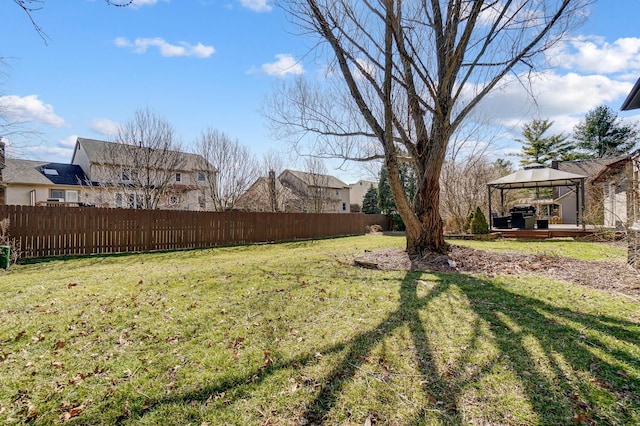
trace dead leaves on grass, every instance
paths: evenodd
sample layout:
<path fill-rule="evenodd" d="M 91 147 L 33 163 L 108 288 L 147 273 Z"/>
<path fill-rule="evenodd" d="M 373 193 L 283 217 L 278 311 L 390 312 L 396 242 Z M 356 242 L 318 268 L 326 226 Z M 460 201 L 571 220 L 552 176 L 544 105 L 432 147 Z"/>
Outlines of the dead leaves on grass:
<path fill-rule="evenodd" d="M 74 406 L 66 401 L 62 401 L 64 402 L 60 405 L 60 409 L 64 411 L 59 417 L 60 422 L 66 422 L 73 418 L 78 416 L 85 411 L 86 407 L 84 404 L 76 405 Z"/>

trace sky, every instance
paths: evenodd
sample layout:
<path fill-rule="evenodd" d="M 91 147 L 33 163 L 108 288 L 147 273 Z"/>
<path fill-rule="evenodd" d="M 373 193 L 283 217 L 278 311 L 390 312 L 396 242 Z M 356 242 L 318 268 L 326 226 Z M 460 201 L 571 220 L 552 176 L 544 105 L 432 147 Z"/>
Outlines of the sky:
<path fill-rule="evenodd" d="M 271 139 L 261 107 L 276 80 L 317 73 L 322 67 L 309 52 L 312 40 L 299 35 L 283 13 L 268 0 L 136 0 L 130 7 L 112 7 L 102 0 L 46 0 L 31 16 L 46 35 L 40 36 L 25 13 L 12 2 L 4 0 L 0 4 L 1 27 L 0 56 L 4 63 L 0 70 L 0 109 L 7 119 L 25 121 L 25 127 L 39 132 L 25 140 L 17 136 L 4 136 L 9 144 L 19 149 L 14 155 L 37 160 L 70 163 L 76 137 L 109 140 L 118 124 L 130 119 L 136 110 L 148 108 L 172 123 L 186 150 L 191 150 L 194 141 L 207 126 L 217 129 L 247 145 L 258 157 L 272 150 L 286 155 L 290 149 L 284 142 Z M 528 98 L 518 85 L 510 85 L 490 95 L 483 104 L 502 127 L 499 143 L 494 142 L 497 154 L 503 156 L 519 151 L 520 146 L 512 140 L 520 137 L 522 125 L 534 118 L 551 119 L 555 124 L 548 132 L 569 134 L 589 110 L 605 103 L 617 112 L 640 73 L 640 30 L 636 24 L 640 11 L 640 0 L 599 0 L 592 6 L 590 16 L 568 41 L 554 50 L 552 60 L 555 66 L 536 79 L 537 103 Z M 335 171 L 330 163 L 328 171 L 348 183 L 372 176 L 358 167 Z M 640 121 L 640 112 L 618 112 L 622 120 Z"/>

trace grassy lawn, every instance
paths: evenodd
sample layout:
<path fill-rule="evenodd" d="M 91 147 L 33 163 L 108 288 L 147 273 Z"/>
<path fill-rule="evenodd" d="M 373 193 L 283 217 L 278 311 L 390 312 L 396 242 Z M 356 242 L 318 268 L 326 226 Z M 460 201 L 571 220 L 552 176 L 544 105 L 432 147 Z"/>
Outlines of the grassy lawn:
<path fill-rule="evenodd" d="M 0 277 L 0 420 L 6 424 L 108 424 L 219 425 L 380 424 L 403 425 L 442 424 L 464 425 L 640 424 L 640 303 L 539 277 L 483 277 L 456 274 L 365 270 L 350 266 L 353 253 L 404 245 L 403 236 L 364 236 L 321 241 L 165 253 L 58 260 L 14 267 Z M 494 250 L 544 251 L 589 259 L 624 261 L 624 251 L 591 243 L 456 242 Z"/>

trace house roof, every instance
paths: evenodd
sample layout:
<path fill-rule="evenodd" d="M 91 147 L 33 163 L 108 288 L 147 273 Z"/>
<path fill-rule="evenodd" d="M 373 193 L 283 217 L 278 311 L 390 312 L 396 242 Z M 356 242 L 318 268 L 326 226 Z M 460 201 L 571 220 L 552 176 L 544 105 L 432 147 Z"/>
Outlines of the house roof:
<path fill-rule="evenodd" d="M 623 103 L 620 110 L 625 111 L 640 108 L 640 77 L 636 82 L 632 89 Z"/>
<path fill-rule="evenodd" d="M 6 161 L 6 166 L 3 170 L 3 180 L 7 183 L 39 185 L 80 185 L 85 182 L 87 178 L 80 166 L 69 164 L 7 158 Z"/>
<path fill-rule="evenodd" d="M 530 188 L 541 187 L 564 186 L 573 186 L 578 181 L 587 177 L 586 176 L 567 172 L 549 168 L 533 168 L 521 170 L 488 183 L 487 185 L 500 189 Z"/>
<path fill-rule="evenodd" d="M 359 180 L 358 182 L 352 183 L 348 185 L 351 188 L 353 188 L 357 186 L 366 186 L 368 189 L 370 186 L 374 186 L 377 187 L 377 182 L 365 180 Z"/>
<path fill-rule="evenodd" d="M 640 150 L 636 150 L 636 151 L 626 156 L 617 157 L 606 164 L 592 177 L 591 182 L 596 183 L 605 180 L 611 176 L 616 174 L 623 170 L 626 164 L 634 158 L 640 155 Z"/>
<path fill-rule="evenodd" d="M 571 173 L 580 174 L 589 177 L 595 176 L 601 169 L 607 165 L 624 158 L 620 156 L 615 157 L 610 157 L 594 159 L 558 162 L 557 165 L 557 169 L 563 171 Z"/>
<path fill-rule="evenodd" d="M 123 152 L 122 159 L 118 158 L 118 163 L 125 163 L 125 159 L 130 158 L 130 154 L 127 150 L 132 148 L 137 149 L 145 149 L 133 146 L 125 145 L 118 143 L 77 137 L 77 142 L 85 152 L 88 158 L 91 163 L 104 163 L 109 161 L 119 150 Z M 201 155 L 179 151 L 171 151 L 178 153 L 182 158 L 185 164 L 180 168 L 183 170 L 207 170 L 206 161 Z M 73 154 L 72 163 L 75 163 L 76 149 Z"/>
<path fill-rule="evenodd" d="M 335 176 L 327 175 L 310 173 L 304 172 L 287 169 L 283 171 L 278 179 L 282 177 L 283 174 L 287 173 L 291 174 L 303 182 L 310 187 L 322 187 L 327 188 L 340 189 L 349 188 L 349 185 L 334 177 Z"/>

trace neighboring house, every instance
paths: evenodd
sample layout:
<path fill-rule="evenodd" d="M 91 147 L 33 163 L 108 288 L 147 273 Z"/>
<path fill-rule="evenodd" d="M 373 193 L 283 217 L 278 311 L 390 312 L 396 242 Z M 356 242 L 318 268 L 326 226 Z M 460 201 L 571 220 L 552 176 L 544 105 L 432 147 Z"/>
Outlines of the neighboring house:
<path fill-rule="evenodd" d="M 76 165 L 17 159 L 6 159 L 3 174 L 4 185 L 6 185 L 5 194 L 5 204 L 10 205 L 35 205 L 48 203 L 65 204 L 77 206 L 81 201 L 82 183 L 87 179 L 81 167 Z"/>
<path fill-rule="evenodd" d="M 377 187 L 377 183 L 372 181 L 362 180 L 357 182 L 349 185 L 350 195 L 350 200 L 351 204 L 357 204 L 361 208 L 362 208 L 364 197 L 368 190 L 372 187 Z"/>
<path fill-rule="evenodd" d="M 349 186 L 333 176 L 292 170 L 287 169 L 282 172 L 278 178 L 279 181 L 292 192 L 296 197 L 285 201 L 285 211 L 292 211 L 334 213 L 350 213 L 350 207 Z"/>
<path fill-rule="evenodd" d="M 585 216 L 588 221 L 595 223 L 602 224 L 602 201 L 603 197 L 602 188 L 592 184 L 593 178 L 606 166 L 619 160 L 622 157 L 611 157 L 587 160 L 567 161 L 561 162 L 553 160 L 551 168 L 587 177 L 585 185 Z M 561 206 L 560 211 L 561 213 L 562 223 L 577 223 L 576 212 L 576 195 L 573 187 L 558 187 L 554 188 L 553 201 L 556 204 Z"/>
<path fill-rule="evenodd" d="M 84 195 L 89 203 L 124 208 L 143 208 L 148 198 L 153 198 L 153 205 L 162 209 L 197 210 L 207 210 L 210 204 L 206 193 L 207 183 L 213 170 L 201 155 L 181 152 L 156 150 L 91 139 L 77 138 L 71 163 L 81 168 L 86 175 Z"/>
<path fill-rule="evenodd" d="M 271 172 L 268 177 L 260 177 L 248 188 L 246 192 L 239 197 L 235 204 L 235 208 L 239 210 L 265 212 L 284 212 L 286 200 L 293 197 L 290 190 L 283 186 L 281 182 L 275 178 L 275 173 Z"/>
<path fill-rule="evenodd" d="M 332 176 L 296 171 L 286 169 L 276 179 L 274 173 L 267 177 L 261 177 L 241 196 L 236 204 L 237 209 L 252 211 L 314 212 L 337 213 L 350 213 L 349 185 Z"/>

